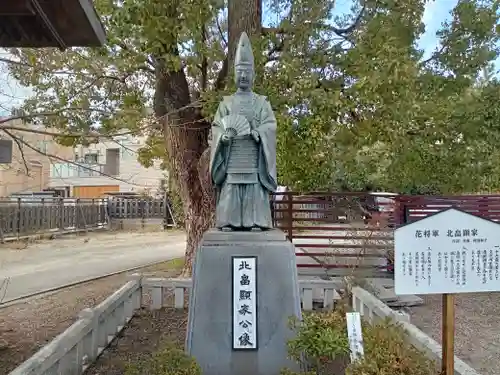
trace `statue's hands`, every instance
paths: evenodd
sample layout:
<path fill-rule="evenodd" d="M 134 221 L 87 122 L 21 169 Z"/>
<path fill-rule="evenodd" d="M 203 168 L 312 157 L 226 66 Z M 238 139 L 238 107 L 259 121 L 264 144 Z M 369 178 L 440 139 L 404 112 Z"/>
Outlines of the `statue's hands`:
<path fill-rule="evenodd" d="M 259 142 L 260 141 L 260 137 L 258 132 L 256 130 L 252 130 L 251 133 L 251 135 L 256 142 Z"/>
<path fill-rule="evenodd" d="M 229 143 L 237 134 L 236 130 L 232 128 L 229 128 L 225 130 L 221 137 L 221 141 L 224 143 Z"/>

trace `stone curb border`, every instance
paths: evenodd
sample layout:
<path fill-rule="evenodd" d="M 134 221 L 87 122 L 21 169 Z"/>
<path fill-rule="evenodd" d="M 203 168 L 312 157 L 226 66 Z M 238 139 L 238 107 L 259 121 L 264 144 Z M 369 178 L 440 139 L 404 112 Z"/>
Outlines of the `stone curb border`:
<path fill-rule="evenodd" d="M 84 309 L 75 323 L 13 371 L 9 375 L 46 375 L 55 373 L 68 374 L 83 374 L 90 364 L 94 363 L 108 345 L 113 341 L 131 319 L 139 308 L 145 306 L 152 310 L 165 307 L 164 288 L 174 289 L 174 307 L 180 309 L 185 307 L 184 302 L 186 293 L 188 293 L 192 283 L 191 279 L 145 278 L 139 274 L 134 274 L 127 283 L 93 309 Z M 391 318 L 402 325 L 407 332 L 411 343 L 417 348 L 425 352 L 432 360 L 441 361 L 441 346 L 434 340 L 409 322 L 409 315 L 393 310 L 364 289 L 356 286 L 352 288 L 353 308 L 371 322 L 377 319 Z M 314 289 L 322 289 L 325 306 L 332 308 L 336 290 L 343 289 L 345 285 L 343 278 L 332 280 L 298 280 L 304 310 L 310 310 L 312 306 Z M 455 356 L 455 375 L 480 375 L 480 374 Z M 148 290 L 150 297 L 147 305 L 142 294 Z"/>

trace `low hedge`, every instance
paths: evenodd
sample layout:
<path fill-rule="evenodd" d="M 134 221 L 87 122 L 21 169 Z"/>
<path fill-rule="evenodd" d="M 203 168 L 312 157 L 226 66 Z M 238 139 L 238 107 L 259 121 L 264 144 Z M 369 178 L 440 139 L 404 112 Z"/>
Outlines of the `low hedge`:
<path fill-rule="evenodd" d="M 290 328 L 296 332 L 296 337 L 288 342 L 289 356 L 299 363 L 305 370 L 299 373 L 288 369 L 283 369 L 280 375 L 437 375 L 441 373 L 435 363 L 422 352 L 411 345 L 407 338 L 407 334 L 399 324 L 393 322 L 388 319 L 374 324 L 362 323 L 364 347 L 364 357 L 353 363 L 350 362 L 350 353 L 346 325 L 346 313 L 347 309 L 341 306 L 330 312 L 318 312 L 304 313 L 302 321 L 291 319 Z M 201 375 L 201 370 L 194 359 L 189 356 L 181 349 L 172 344 L 166 344 L 149 358 L 138 363 L 130 364 L 124 375 Z"/>

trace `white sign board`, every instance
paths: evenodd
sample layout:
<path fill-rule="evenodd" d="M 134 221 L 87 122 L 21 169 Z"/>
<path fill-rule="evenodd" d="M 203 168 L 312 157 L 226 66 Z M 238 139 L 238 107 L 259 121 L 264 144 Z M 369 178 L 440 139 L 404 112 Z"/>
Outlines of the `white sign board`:
<path fill-rule="evenodd" d="M 362 335 L 361 321 L 360 312 L 352 312 L 350 313 L 346 313 L 346 317 L 348 337 L 350 349 L 350 354 L 351 362 L 354 362 L 358 359 L 364 356 L 364 351 Z"/>
<path fill-rule="evenodd" d="M 239 257 L 235 256 L 232 258 L 233 292 L 233 350 L 257 350 L 258 346 L 257 339 L 257 279 L 257 257 Z"/>
<path fill-rule="evenodd" d="M 499 263 L 500 247 L 500 226 L 496 223 L 456 209 L 449 209 L 396 229 L 394 237 L 395 247 L 395 291 L 396 295 L 415 294 L 434 294 L 500 291 Z"/>

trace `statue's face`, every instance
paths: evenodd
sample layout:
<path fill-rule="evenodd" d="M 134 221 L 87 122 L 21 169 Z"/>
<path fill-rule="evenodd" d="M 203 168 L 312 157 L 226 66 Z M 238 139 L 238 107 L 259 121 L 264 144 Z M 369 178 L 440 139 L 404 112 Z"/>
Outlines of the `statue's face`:
<path fill-rule="evenodd" d="M 240 65 L 235 67 L 235 77 L 236 85 L 239 89 L 243 90 L 247 90 L 251 88 L 253 84 L 254 75 L 253 70 L 251 66 Z"/>

